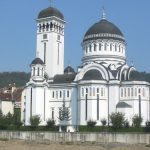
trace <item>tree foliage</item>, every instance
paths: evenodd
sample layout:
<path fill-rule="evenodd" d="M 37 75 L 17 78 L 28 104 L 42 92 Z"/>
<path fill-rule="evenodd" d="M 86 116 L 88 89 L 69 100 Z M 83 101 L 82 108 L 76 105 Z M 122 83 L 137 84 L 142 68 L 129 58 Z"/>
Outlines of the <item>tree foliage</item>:
<path fill-rule="evenodd" d="M 118 129 L 123 127 L 124 126 L 125 118 L 123 113 L 119 112 L 114 112 L 116 113 L 111 113 L 110 118 L 110 120 L 112 124 L 113 128 Z"/>
<path fill-rule="evenodd" d="M 48 119 L 47 122 L 47 127 L 52 128 L 56 127 L 55 126 L 55 120 L 52 119 Z"/>
<path fill-rule="evenodd" d="M 143 118 L 138 116 L 139 115 L 134 115 L 132 119 L 133 126 L 136 127 L 140 127 L 143 120 Z"/>
<path fill-rule="evenodd" d="M 64 100 L 61 108 L 60 107 L 59 115 L 58 119 L 61 121 L 67 121 L 71 120 L 71 118 L 70 111 L 68 107 L 67 108 Z"/>
<path fill-rule="evenodd" d="M 30 118 L 30 123 L 32 127 L 36 128 L 40 123 L 41 122 L 40 117 L 39 115 L 35 115 Z"/>
<path fill-rule="evenodd" d="M 95 126 L 97 122 L 92 120 L 88 120 L 87 122 L 87 126 L 91 128 L 95 127 Z"/>
<path fill-rule="evenodd" d="M 107 122 L 108 121 L 104 118 L 102 119 L 101 120 L 102 126 L 106 126 Z"/>
<path fill-rule="evenodd" d="M 0 73 L 0 88 L 7 87 L 8 87 L 9 84 L 12 84 L 13 86 L 14 82 L 17 87 L 23 86 L 28 82 L 30 77 L 30 73 L 20 72 L 4 72 Z"/>

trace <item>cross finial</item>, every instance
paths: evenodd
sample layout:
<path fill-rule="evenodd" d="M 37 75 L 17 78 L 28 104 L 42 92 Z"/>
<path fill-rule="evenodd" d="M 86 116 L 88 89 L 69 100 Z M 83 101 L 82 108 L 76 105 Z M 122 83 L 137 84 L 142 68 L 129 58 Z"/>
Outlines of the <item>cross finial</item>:
<path fill-rule="evenodd" d="M 106 20 L 106 12 L 104 7 L 102 7 L 102 20 Z"/>
<path fill-rule="evenodd" d="M 49 0 L 50 2 L 50 6 L 54 6 L 53 5 L 54 0 Z"/>

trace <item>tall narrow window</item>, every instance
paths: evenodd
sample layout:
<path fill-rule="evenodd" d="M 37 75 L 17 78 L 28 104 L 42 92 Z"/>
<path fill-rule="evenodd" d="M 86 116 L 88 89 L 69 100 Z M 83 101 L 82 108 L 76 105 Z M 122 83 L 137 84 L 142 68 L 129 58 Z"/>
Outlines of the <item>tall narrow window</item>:
<path fill-rule="evenodd" d="M 128 88 L 128 97 L 130 97 L 130 88 Z"/>
<path fill-rule="evenodd" d="M 110 51 L 112 51 L 112 44 L 110 44 Z"/>
<path fill-rule="evenodd" d="M 93 51 L 92 50 L 92 46 L 90 44 L 89 48 L 89 52 Z"/>
<path fill-rule="evenodd" d="M 97 47 L 96 43 L 95 45 L 94 43 L 94 51 L 96 51 Z"/>
<path fill-rule="evenodd" d="M 145 89 L 143 87 L 142 91 L 142 95 L 144 98 L 145 94 Z"/>
<path fill-rule="evenodd" d="M 101 51 L 102 46 L 100 42 L 99 45 L 99 51 Z"/>
<path fill-rule="evenodd" d="M 115 51 L 117 51 L 117 44 L 115 44 Z"/>
<path fill-rule="evenodd" d="M 55 94 L 54 90 L 52 93 L 52 98 L 54 98 Z"/>
<path fill-rule="evenodd" d="M 84 96 L 84 88 L 81 89 L 82 97 Z"/>
<path fill-rule="evenodd" d="M 90 87 L 90 96 L 92 96 L 92 87 Z"/>
<path fill-rule="evenodd" d="M 59 57 L 60 53 L 59 55 L 60 51 L 60 44 L 58 42 L 58 54 L 57 63 L 59 66 Z"/>
<path fill-rule="evenodd" d="M 105 43 L 104 45 L 104 49 L 106 52 L 107 48 L 107 43 Z"/>
<path fill-rule="evenodd" d="M 137 96 L 137 88 L 135 88 L 135 96 Z"/>
<path fill-rule="evenodd" d="M 86 93 L 85 105 L 85 120 L 87 120 L 87 111 L 88 103 L 87 99 L 87 95 Z"/>
<path fill-rule="evenodd" d="M 54 121 L 54 108 L 52 108 L 52 118 Z"/>
<path fill-rule="evenodd" d="M 133 88 L 131 88 L 131 95 L 133 98 L 134 93 Z"/>
<path fill-rule="evenodd" d="M 97 120 L 99 120 L 99 95 L 97 93 Z"/>
<path fill-rule="evenodd" d="M 67 92 L 67 98 L 69 98 L 70 94 L 69 89 Z"/>
<path fill-rule="evenodd" d="M 33 76 L 35 76 L 35 67 L 33 67 Z"/>
<path fill-rule="evenodd" d="M 60 91 L 60 98 L 62 98 L 62 91 Z"/>
<path fill-rule="evenodd" d="M 58 99 L 58 91 L 56 91 L 56 99 Z"/>
<path fill-rule="evenodd" d="M 30 108 L 30 117 L 32 117 L 32 87 L 31 89 L 31 95 Z"/>
<path fill-rule="evenodd" d="M 44 43 L 44 63 L 46 63 L 46 43 Z"/>
<path fill-rule="evenodd" d="M 121 97 L 123 97 L 123 89 L 121 87 Z"/>
<path fill-rule="evenodd" d="M 38 66 L 37 71 L 37 76 L 39 76 L 39 75 L 40 70 Z"/>
<path fill-rule="evenodd" d="M 95 96 L 95 87 L 93 87 L 93 96 Z"/>
<path fill-rule="evenodd" d="M 127 96 L 126 93 L 126 88 L 124 88 L 124 92 L 125 98 Z"/>

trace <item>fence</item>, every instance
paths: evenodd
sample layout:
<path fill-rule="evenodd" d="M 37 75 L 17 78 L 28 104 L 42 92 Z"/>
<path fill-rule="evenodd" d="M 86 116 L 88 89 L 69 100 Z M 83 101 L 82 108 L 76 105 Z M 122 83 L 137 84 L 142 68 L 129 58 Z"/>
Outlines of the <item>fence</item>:
<path fill-rule="evenodd" d="M 15 132 L 17 131 L 0 131 L 0 139 L 5 139 L 3 138 L 10 139 L 17 139 L 30 141 L 41 142 L 57 142 L 55 143 L 62 142 L 73 142 L 73 143 L 78 142 L 85 143 L 83 142 L 88 142 L 105 143 L 119 143 L 137 144 L 141 143 L 141 144 L 145 143 L 146 144 L 150 144 L 150 134 L 134 133 L 70 133 L 46 132 L 31 132 L 27 131 L 25 132 L 21 131 Z"/>

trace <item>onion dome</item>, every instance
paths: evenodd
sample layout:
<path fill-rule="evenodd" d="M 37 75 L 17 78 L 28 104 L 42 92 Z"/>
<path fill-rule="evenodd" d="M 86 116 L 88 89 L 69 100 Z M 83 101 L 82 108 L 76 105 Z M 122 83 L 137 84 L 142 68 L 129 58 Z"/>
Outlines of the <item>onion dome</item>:
<path fill-rule="evenodd" d="M 119 28 L 112 23 L 107 20 L 105 16 L 105 14 L 103 11 L 102 19 L 98 22 L 91 26 L 86 33 L 84 37 L 83 42 L 86 41 L 90 40 L 103 39 L 114 39 L 118 40 L 125 41 L 124 37 L 122 33 Z"/>
<path fill-rule="evenodd" d="M 68 66 L 64 69 L 64 73 L 67 74 L 71 74 L 76 72 L 74 70 L 70 65 Z"/>
<path fill-rule="evenodd" d="M 31 65 L 35 65 L 38 64 L 44 65 L 44 63 L 40 58 L 36 58 L 32 61 Z"/>
<path fill-rule="evenodd" d="M 83 80 L 103 80 L 102 74 L 97 70 L 96 69 L 92 69 L 92 70 L 87 71 L 83 77 L 82 81 Z"/>
<path fill-rule="evenodd" d="M 54 16 L 62 20 L 64 20 L 64 17 L 62 13 L 57 9 L 52 7 L 49 7 L 45 9 L 40 12 L 38 16 L 38 19 L 50 17 Z"/>

